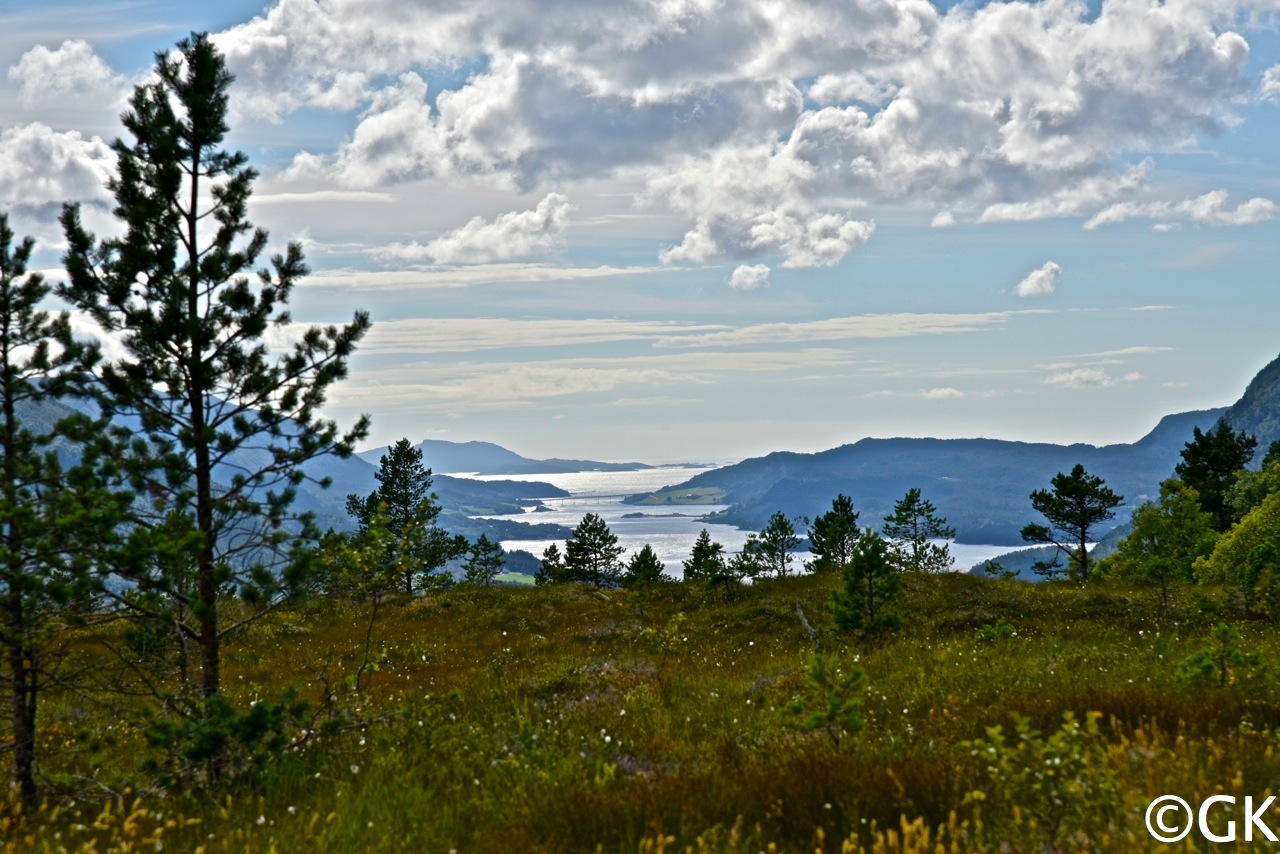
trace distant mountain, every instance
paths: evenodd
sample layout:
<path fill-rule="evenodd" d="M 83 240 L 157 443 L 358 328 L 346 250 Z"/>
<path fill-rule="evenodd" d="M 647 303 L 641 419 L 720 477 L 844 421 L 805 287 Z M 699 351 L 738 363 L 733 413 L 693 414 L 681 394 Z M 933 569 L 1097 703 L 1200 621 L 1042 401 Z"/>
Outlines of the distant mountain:
<path fill-rule="evenodd" d="M 428 439 L 415 446 L 423 453 L 424 464 L 436 473 L 474 473 L 490 475 L 520 475 L 561 473 L 627 471 L 653 468 L 642 463 L 609 463 L 596 461 L 554 458 L 541 460 L 527 458 L 494 443 L 476 441 L 456 442 Z M 375 465 L 388 448 L 384 446 L 379 448 L 362 452 L 358 456 Z"/>
<path fill-rule="evenodd" d="M 560 525 L 542 522 L 531 524 L 522 520 L 526 509 L 539 507 L 541 499 L 567 497 L 569 492 L 547 483 L 532 481 L 481 481 L 437 475 L 433 479 L 433 489 L 442 508 L 440 524 L 448 530 L 474 539 L 483 533 L 494 539 L 565 539 L 571 531 Z M 308 479 L 299 484 L 294 507 L 296 511 L 314 513 L 320 529 L 350 530 L 354 523 L 345 510 L 346 496 L 352 493 L 364 495 L 376 488 L 376 456 L 373 464 L 355 454 L 343 459 L 331 454 L 304 463 L 303 470 Z M 58 420 L 76 412 L 94 412 L 95 406 L 75 401 L 75 408 L 52 400 L 36 404 L 25 403 L 19 406 L 18 417 L 35 431 L 46 432 Z M 235 472 L 258 469 L 270 461 L 266 450 L 241 449 L 233 454 L 215 470 L 215 480 L 226 483 Z M 72 462 L 73 446 L 58 445 L 65 465 Z M 470 519 L 471 515 L 505 515 L 512 519 Z M 332 482 L 327 489 L 319 484 L 326 479 Z"/>
<path fill-rule="evenodd" d="M 730 510 L 708 519 L 748 529 L 762 528 L 771 513 L 780 510 L 790 516 L 814 516 L 826 511 L 838 492 L 850 495 L 861 514 L 860 522 L 878 528 L 895 503 L 910 487 L 918 487 L 957 531 L 960 543 L 1021 544 L 1020 529 L 1036 518 L 1027 498 L 1032 490 L 1047 487 L 1052 476 L 1081 462 L 1090 473 L 1099 475 L 1133 507 L 1157 493 L 1159 483 L 1169 476 L 1194 427 L 1209 428 L 1226 410 L 1216 409 L 1168 416 L 1137 443 L 1105 446 L 1036 444 L 986 439 L 868 439 L 815 454 L 780 452 L 701 474 L 686 482 L 648 495 L 628 498 L 631 504 L 702 503 L 731 504 Z M 1128 514 L 1122 509 L 1116 519 L 1121 522 Z"/>

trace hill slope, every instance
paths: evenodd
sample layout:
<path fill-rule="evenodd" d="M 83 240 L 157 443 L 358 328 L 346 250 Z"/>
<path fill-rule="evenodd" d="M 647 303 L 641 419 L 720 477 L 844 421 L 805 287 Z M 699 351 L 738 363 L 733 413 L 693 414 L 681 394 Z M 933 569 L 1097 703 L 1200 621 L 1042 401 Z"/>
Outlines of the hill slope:
<path fill-rule="evenodd" d="M 1168 416 L 1137 443 L 1105 446 L 1036 444 L 986 439 L 868 439 L 815 454 L 779 452 L 698 475 L 687 482 L 651 495 L 632 497 L 631 504 L 659 503 L 679 490 L 698 489 L 733 507 L 713 520 L 748 528 L 760 528 L 774 511 L 812 517 L 829 509 L 832 498 L 842 492 L 853 497 L 863 523 L 876 526 L 910 487 L 919 487 L 956 529 L 959 542 L 1007 544 L 1021 543 L 1020 529 L 1035 516 L 1027 500 L 1032 490 L 1045 487 L 1053 475 L 1081 462 L 1090 472 L 1101 476 L 1133 506 L 1155 493 L 1161 480 L 1169 476 L 1194 427 L 1209 428 L 1226 410 L 1214 409 Z"/>
<path fill-rule="evenodd" d="M 1269 445 L 1280 438 L 1280 357 L 1276 358 L 1257 374 L 1250 382 L 1240 399 L 1227 410 L 1224 417 L 1233 427 L 1256 437 L 1258 441 L 1258 454 L 1254 462 L 1256 466 Z"/>

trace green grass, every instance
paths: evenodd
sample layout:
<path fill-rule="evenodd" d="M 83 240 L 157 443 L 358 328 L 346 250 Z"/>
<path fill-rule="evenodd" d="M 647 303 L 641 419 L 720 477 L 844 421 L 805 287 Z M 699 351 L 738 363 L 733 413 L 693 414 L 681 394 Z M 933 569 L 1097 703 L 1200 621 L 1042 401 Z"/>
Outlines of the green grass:
<path fill-rule="evenodd" d="M 713 505 L 722 503 L 726 494 L 724 490 L 718 487 L 689 487 L 685 488 L 666 488 L 653 493 L 642 499 L 630 503 L 641 506 L 692 505 Z"/>
<path fill-rule="evenodd" d="M 834 633 L 824 606 L 836 583 L 834 576 L 767 580 L 729 595 L 671 584 L 649 592 L 594 591 L 573 586 L 458 589 L 385 607 L 374 630 L 379 662 L 359 698 L 337 685 L 358 666 L 367 611 L 359 604 L 318 602 L 270 615 L 228 649 L 223 683 L 240 706 L 292 685 L 317 703 L 327 689 L 365 723 L 276 758 L 259 771 L 206 789 L 156 789 L 137 766 L 147 749 L 133 714 L 114 715 L 71 696 L 50 693 L 42 720 L 41 763 L 48 805 L 27 819 L 0 811 L 0 840 L 8 851 L 153 849 L 227 851 L 765 851 L 932 851 L 936 843 L 957 851 L 1196 850 L 1192 844 L 1159 846 L 1146 836 L 1142 813 L 1153 796 L 1176 793 L 1192 802 L 1218 791 L 1266 797 L 1280 779 L 1280 708 L 1268 668 L 1221 686 L 1187 686 L 1178 677 L 1179 664 L 1205 645 L 1216 617 L 1188 594 L 1165 616 L 1151 593 L 1115 587 L 1017 583 L 949 575 L 907 579 L 902 630 L 869 645 Z M 786 706 L 797 698 L 821 705 L 804 680 L 814 654 L 794 612 L 797 602 L 820 629 L 835 668 L 863 667 L 862 730 L 838 740 L 799 728 Z M 1062 728 L 1064 712 L 1099 713 L 1097 732 L 1064 736 L 1071 772 L 1053 781 L 1060 811 L 1027 782 L 1028 757 Z M 1247 649 L 1280 662 L 1280 635 L 1267 623 L 1238 623 Z M 996 725 L 1015 746 L 994 759 L 971 743 Z M 1043 735 L 1012 738 L 1015 711 Z M 94 637 L 68 638 L 83 657 L 92 653 Z"/>

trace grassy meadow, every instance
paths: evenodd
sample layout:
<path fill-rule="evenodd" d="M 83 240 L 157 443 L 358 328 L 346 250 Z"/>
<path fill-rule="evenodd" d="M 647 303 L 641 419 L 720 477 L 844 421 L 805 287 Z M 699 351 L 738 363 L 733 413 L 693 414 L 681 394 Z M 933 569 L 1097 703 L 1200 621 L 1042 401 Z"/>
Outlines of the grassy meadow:
<path fill-rule="evenodd" d="M 119 696 L 108 707 L 50 687 L 41 711 L 40 766 L 44 807 L 23 812 L 13 794 L 0 812 L 0 849 L 14 852 L 89 851 L 833 852 L 1205 850 L 1196 832 L 1176 845 L 1159 845 L 1144 830 L 1143 811 L 1154 796 L 1176 793 L 1193 803 L 1213 793 L 1264 796 L 1280 789 L 1280 706 L 1274 689 L 1280 634 L 1264 621 L 1238 622 L 1238 654 L 1201 655 L 1201 678 L 1187 676 L 1187 659 L 1214 647 L 1213 626 L 1228 621 L 1213 593 L 1182 591 L 1165 614 L 1150 591 L 1096 584 L 1024 583 L 948 574 L 910 577 L 898 608 L 903 628 L 870 642 L 835 634 L 825 606 L 840 580 L 832 575 L 766 580 L 729 594 L 671 583 L 648 591 L 596 591 L 579 586 L 460 588 L 382 605 L 372 630 L 371 660 L 355 693 L 353 677 L 363 658 L 370 606 L 319 600 L 276 611 L 250 627 L 226 649 L 224 683 L 233 704 L 270 703 L 292 686 L 315 716 L 287 730 L 296 747 L 233 768 L 216 782 L 164 786 L 143 730 L 141 699 Z M 813 645 L 796 616 L 797 602 L 822 635 L 829 675 L 821 687 L 812 680 Z M 63 637 L 70 664 L 114 638 L 109 627 Z M 833 722 L 856 699 L 861 728 Z M 865 671 L 863 682 L 839 688 L 855 667 Z"/>

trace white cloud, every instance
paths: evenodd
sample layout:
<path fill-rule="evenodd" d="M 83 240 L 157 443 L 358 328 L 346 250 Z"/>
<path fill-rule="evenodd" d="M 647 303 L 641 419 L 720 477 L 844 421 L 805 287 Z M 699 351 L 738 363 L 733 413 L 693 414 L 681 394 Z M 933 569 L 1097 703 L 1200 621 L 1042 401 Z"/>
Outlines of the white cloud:
<path fill-rule="evenodd" d="M 846 366 L 851 362 L 848 352 L 828 349 L 810 349 L 789 353 L 761 352 L 679 354 L 614 358 L 574 358 L 531 362 L 463 363 L 421 363 L 374 371 L 353 371 L 351 381 L 337 386 L 331 396 L 335 405 L 342 407 L 395 407 L 400 411 L 469 411 L 521 408 L 546 399 L 608 393 L 638 387 L 699 386 L 714 385 L 730 375 L 783 373 Z"/>
<path fill-rule="evenodd" d="M 284 192 L 257 194 L 252 195 L 252 204 L 310 204 L 320 202 L 363 203 L 395 203 L 398 198 L 395 194 L 384 192 L 331 190 L 317 190 L 306 192 Z"/>
<path fill-rule="evenodd" d="M 735 268 L 731 276 L 729 284 L 734 289 L 745 291 L 753 290 L 767 285 L 771 271 L 767 265 L 758 264 L 756 265 L 741 265 Z"/>
<path fill-rule="evenodd" d="M 1262 98 L 1275 102 L 1280 101 L 1280 65 L 1276 65 L 1267 69 L 1263 75 L 1260 88 L 1260 94 Z"/>
<path fill-rule="evenodd" d="M 1141 372 L 1130 372 L 1121 377 L 1121 381 L 1126 382 L 1138 382 L 1145 378 Z"/>
<path fill-rule="evenodd" d="M 378 254 L 388 258 L 411 261 L 429 258 L 440 264 L 487 264 L 531 257 L 555 245 L 560 239 L 572 207 L 566 196 L 551 192 L 532 210 L 511 212 L 500 215 L 491 222 L 477 216 L 464 225 L 426 243 L 392 244 L 381 249 Z"/>
<path fill-rule="evenodd" d="M 123 103 L 128 92 L 128 80 L 116 73 L 96 54 L 88 43 L 82 40 L 66 40 L 54 51 L 40 44 L 25 52 L 16 64 L 8 68 L 8 79 L 18 85 L 20 101 L 27 106 L 66 106 L 68 101 L 100 108 L 114 108 Z"/>
<path fill-rule="evenodd" d="M 1082 354 L 1075 354 L 1075 358 L 1103 358 L 1166 352 L 1173 352 L 1175 348 L 1167 346 L 1137 345 L 1118 349 Z M 1151 310 L 1158 307 L 1146 307 L 1142 310 Z"/>
<path fill-rule="evenodd" d="M 733 330 L 659 339 L 659 347 L 736 346 L 827 340 L 906 337 L 973 332 L 1004 322 L 1017 315 L 1031 312 L 995 312 L 968 314 L 903 314 L 865 315 L 804 322 L 786 322 L 752 325 Z"/>
<path fill-rule="evenodd" d="M 1104 369 L 1090 368 L 1077 368 L 1075 369 L 1052 374 L 1045 379 L 1045 384 L 1072 389 L 1106 388 L 1114 384 L 1114 382 Z"/>
<path fill-rule="evenodd" d="M 1090 230 L 1136 218 L 1160 220 L 1157 227 L 1172 225 L 1171 220 L 1181 220 L 1216 226 L 1236 226 L 1253 224 L 1273 219 L 1277 213 L 1277 205 L 1269 199 L 1257 197 L 1248 200 L 1231 209 L 1226 206 L 1228 193 L 1224 190 L 1217 190 L 1176 203 L 1164 202 L 1138 202 L 1128 201 L 1115 204 L 1096 214 L 1085 223 L 1084 227 Z"/>
<path fill-rule="evenodd" d="M 956 219 L 954 215 L 951 211 L 941 211 L 932 218 L 931 223 L 931 227 L 936 228 L 948 228 L 956 225 Z"/>
<path fill-rule="evenodd" d="M 951 387 L 939 387 L 922 391 L 921 396 L 927 400 L 936 400 L 955 399 L 965 397 L 964 392 Z"/>
<path fill-rule="evenodd" d="M 96 136 L 86 140 L 76 131 L 57 132 L 40 122 L 3 129 L 0 133 L 0 206 L 40 208 L 51 215 L 62 202 L 75 201 L 106 203 L 110 198 L 104 183 L 114 174 L 115 156 L 109 146 Z"/>
<path fill-rule="evenodd" d="M 494 263 L 457 266 L 444 266 L 374 271 L 350 268 L 336 268 L 314 271 L 306 280 L 308 287 L 324 287 L 363 290 L 410 290 L 440 288 L 457 288 L 493 284 L 535 282 L 561 282 L 614 277 L 671 273 L 672 267 L 620 267 L 605 265 L 594 267 L 576 267 L 537 263 Z"/>
<path fill-rule="evenodd" d="M 465 353 L 498 349 L 562 347 L 631 341 L 655 340 L 666 337 L 724 330 L 724 326 L 663 321 L 635 321 L 612 319 L 520 319 L 493 317 L 469 318 L 413 318 L 375 322 L 358 349 L 362 355 L 419 355 L 443 353 Z M 265 337 L 274 349 L 282 349 L 295 343 L 312 323 L 299 321 L 285 326 L 271 326 Z"/>
<path fill-rule="evenodd" d="M 1057 281 L 1063 269 L 1055 262 L 1049 261 L 1026 276 L 1015 288 L 1015 294 L 1020 297 L 1030 297 L 1047 296 L 1054 292 Z"/>
<path fill-rule="evenodd" d="M 1229 26 L 1268 6 L 1267 0 L 1241 0 L 1228 10 L 1204 0 L 1154 6 L 1137 0 L 1106 0 L 1098 10 L 1073 2 L 958 4 L 943 12 L 924 0 L 828 0 L 782 5 L 766 0 L 580 4 L 580 0 L 478 0 L 465 4 L 394 4 L 387 0 L 279 0 L 266 13 L 217 37 L 241 83 L 236 97 L 243 108 L 276 120 L 303 106 L 364 110 L 350 136 L 333 155 L 308 154 L 295 160 L 295 174 L 329 175 L 357 190 L 430 176 L 476 173 L 524 189 L 628 171 L 649 177 L 649 198 L 687 218 L 687 234 L 662 256 L 667 263 L 779 254 L 785 267 L 833 265 L 871 236 L 872 224 L 854 213 L 869 204 L 903 202 L 979 211 L 982 223 L 1091 214 L 1142 189 L 1154 167 L 1132 154 L 1185 146 L 1236 122 L 1233 109 L 1257 90 L 1246 76 L 1249 44 Z M 445 68 L 469 70 L 464 81 L 430 99 L 423 75 Z M 1233 217 L 1261 216 L 1267 211 L 1248 201 Z M 1268 93 L 1278 74 L 1267 73 L 1262 89 Z"/>

